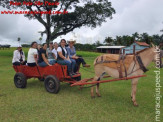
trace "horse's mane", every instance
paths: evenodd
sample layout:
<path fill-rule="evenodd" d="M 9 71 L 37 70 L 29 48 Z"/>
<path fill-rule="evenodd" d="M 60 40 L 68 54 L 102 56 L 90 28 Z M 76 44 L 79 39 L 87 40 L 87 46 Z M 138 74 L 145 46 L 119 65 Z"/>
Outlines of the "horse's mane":
<path fill-rule="evenodd" d="M 136 54 L 139 54 L 147 50 L 152 49 L 150 48 L 146 48 L 142 50 L 136 52 Z"/>

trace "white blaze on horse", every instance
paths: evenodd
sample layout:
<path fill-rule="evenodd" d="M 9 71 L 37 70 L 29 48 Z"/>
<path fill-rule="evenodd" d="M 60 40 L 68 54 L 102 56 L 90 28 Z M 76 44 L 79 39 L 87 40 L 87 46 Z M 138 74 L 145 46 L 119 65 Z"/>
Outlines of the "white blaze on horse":
<path fill-rule="evenodd" d="M 122 56 L 115 54 L 105 54 L 100 56 L 95 59 L 94 64 L 95 75 L 93 81 L 98 81 L 103 78 L 103 76 L 105 73 L 114 78 L 116 78 L 129 77 L 142 75 L 143 73 L 147 71 L 146 67 L 154 60 L 156 54 L 154 45 L 153 44 L 151 48 L 147 48 L 138 52 L 135 53 L 135 55 L 130 55 Z M 134 106 L 138 106 L 137 102 L 136 101 L 136 89 L 139 78 L 136 78 L 132 79 L 132 85 L 131 96 Z M 96 93 L 98 97 L 100 97 L 99 88 L 99 84 L 97 84 L 96 87 Z M 94 98 L 94 87 L 92 87 L 91 90 L 91 97 Z"/>

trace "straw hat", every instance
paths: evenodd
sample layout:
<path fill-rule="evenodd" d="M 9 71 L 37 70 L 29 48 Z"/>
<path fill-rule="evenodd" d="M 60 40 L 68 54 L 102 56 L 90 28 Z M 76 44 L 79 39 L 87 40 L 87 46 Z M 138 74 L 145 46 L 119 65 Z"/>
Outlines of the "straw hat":
<path fill-rule="evenodd" d="M 71 39 L 67 42 L 70 43 L 71 43 L 75 44 L 76 42 L 76 40 Z"/>

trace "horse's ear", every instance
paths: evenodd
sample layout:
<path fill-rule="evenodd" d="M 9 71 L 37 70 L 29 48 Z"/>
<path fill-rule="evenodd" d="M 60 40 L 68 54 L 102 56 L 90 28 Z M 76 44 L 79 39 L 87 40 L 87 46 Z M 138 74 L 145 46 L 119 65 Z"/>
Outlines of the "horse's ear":
<path fill-rule="evenodd" d="M 154 47 L 156 46 L 152 43 L 151 42 L 152 47 Z"/>

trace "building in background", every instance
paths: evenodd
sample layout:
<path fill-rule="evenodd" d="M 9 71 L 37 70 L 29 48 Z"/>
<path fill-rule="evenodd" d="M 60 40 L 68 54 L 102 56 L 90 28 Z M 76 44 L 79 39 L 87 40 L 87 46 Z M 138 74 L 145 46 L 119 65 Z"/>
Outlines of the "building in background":
<path fill-rule="evenodd" d="M 103 53 L 116 54 L 118 54 L 122 51 L 120 50 L 126 46 L 99 46 L 98 48 L 97 46 L 97 51 Z"/>
<path fill-rule="evenodd" d="M 135 48 L 135 52 L 142 50 L 146 48 L 149 48 L 150 45 L 145 42 L 141 42 L 135 41 L 134 43 L 127 47 L 124 47 L 122 50 L 122 52 L 125 52 L 125 54 L 132 54 L 133 52 L 134 46 Z"/>

